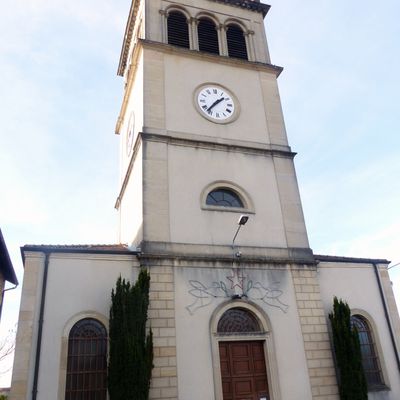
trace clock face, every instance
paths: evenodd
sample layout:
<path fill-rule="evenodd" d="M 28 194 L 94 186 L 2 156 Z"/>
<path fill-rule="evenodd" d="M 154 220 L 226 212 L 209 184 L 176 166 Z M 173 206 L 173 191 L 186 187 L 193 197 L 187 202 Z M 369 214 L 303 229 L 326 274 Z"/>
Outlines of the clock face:
<path fill-rule="evenodd" d="M 201 115 L 214 122 L 221 123 L 226 123 L 232 121 L 237 115 L 237 105 L 233 95 L 226 89 L 217 85 L 206 85 L 208 86 L 203 86 L 197 91 L 196 102 Z"/>
<path fill-rule="evenodd" d="M 133 110 L 132 112 L 129 119 L 127 131 L 127 146 L 126 146 L 128 158 L 131 154 L 133 146 L 134 132 L 135 118 Z"/>

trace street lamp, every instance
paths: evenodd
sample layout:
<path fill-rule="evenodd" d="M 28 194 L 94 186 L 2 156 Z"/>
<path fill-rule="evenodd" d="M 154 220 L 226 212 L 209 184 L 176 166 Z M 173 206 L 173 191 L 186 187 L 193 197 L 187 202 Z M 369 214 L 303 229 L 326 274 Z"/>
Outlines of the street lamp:
<path fill-rule="evenodd" d="M 232 241 L 232 250 L 234 254 L 234 256 L 238 258 L 241 256 L 241 252 L 239 251 L 238 250 L 235 254 L 235 241 L 238 234 L 241 228 L 241 227 L 245 225 L 249 219 L 249 216 L 247 215 L 241 215 L 238 220 L 237 225 L 238 223 L 238 227 Z"/>

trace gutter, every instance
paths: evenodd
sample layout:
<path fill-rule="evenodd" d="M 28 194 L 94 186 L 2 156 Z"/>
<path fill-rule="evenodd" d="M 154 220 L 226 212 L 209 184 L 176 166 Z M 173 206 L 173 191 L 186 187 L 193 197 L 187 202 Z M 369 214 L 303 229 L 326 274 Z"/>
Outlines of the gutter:
<path fill-rule="evenodd" d="M 36 400 L 38 391 L 38 381 L 40 365 L 41 350 L 43 327 L 43 322 L 45 303 L 47 286 L 47 282 L 49 265 L 49 259 L 51 253 L 46 251 L 45 256 L 43 279 L 41 293 L 40 308 L 38 326 L 38 333 L 35 358 L 34 377 L 32 389 L 32 400 Z"/>
<path fill-rule="evenodd" d="M 394 351 L 398 369 L 400 372 L 400 359 L 399 354 L 396 343 L 393 329 L 390 318 L 389 313 L 387 306 L 381 281 L 378 267 L 376 263 L 372 263 L 375 273 L 379 289 L 381 299 L 384 310 L 385 316 L 387 323 L 391 339 L 392 344 Z"/>
<path fill-rule="evenodd" d="M 1 295 L 0 312 L 0 321 L 1 319 L 2 311 L 4 299 L 4 294 L 5 292 L 13 290 L 17 288 L 18 287 L 18 283 L 16 283 L 15 286 L 11 287 L 12 288 L 3 289 Z"/>

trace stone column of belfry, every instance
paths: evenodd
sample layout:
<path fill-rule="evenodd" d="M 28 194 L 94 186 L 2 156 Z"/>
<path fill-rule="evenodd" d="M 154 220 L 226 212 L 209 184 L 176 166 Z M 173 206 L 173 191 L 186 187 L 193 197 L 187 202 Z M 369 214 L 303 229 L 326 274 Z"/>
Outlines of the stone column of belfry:
<path fill-rule="evenodd" d="M 167 18 L 168 20 L 168 15 L 166 11 L 164 10 L 159 10 L 159 12 L 161 20 L 161 28 L 162 42 L 164 43 L 168 43 L 168 27 L 167 22 L 168 24 Z"/>
<path fill-rule="evenodd" d="M 316 267 L 292 265 L 291 269 L 303 339 L 312 393 L 312 400 L 339 400 L 337 381 L 328 330 L 328 324 L 321 299 L 320 288 L 317 278 L 317 272 Z"/>
<path fill-rule="evenodd" d="M 190 37 L 190 49 L 193 50 L 199 50 L 198 37 L 198 29 L 197 31 L 199 20 L 196 18 L 192 17 L 188 22 L 191 34 Z"/>
<path fill-rule="evenodd" d="M 249 61 L 255 61 L 255 51 L 253 39 L 254 33 L 254 31 L 248 31 L 243 33 L 245 38 L 246 44 L 248 51 L 248 57 Z"/>
<path fill-rule="evenodd" d="M 221 24 L 218 27 L 218 31 L 219 45 L 221 50 L 221 55 L 227 56 L 229 55 L 228 48 L 226 32 L 227 32 L 227 28 L 225 25 Z"/>

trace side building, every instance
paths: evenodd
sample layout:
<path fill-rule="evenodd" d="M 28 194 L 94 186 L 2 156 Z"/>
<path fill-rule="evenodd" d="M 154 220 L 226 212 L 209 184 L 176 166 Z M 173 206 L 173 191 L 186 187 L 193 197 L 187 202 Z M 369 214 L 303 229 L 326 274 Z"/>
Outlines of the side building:
<path fill-rule="evenodd" d="M 7 289 L 5 289 L 5 283 L 8 282 L 16 286 L 18 285 L 18 280 L 15 273 L 9 254 L 3 235 L 0 228 L 0 289 L 1 293 L 0 300 L 0 320 L 1 318 L 3 306 L 4 296 Z"/>
<path fill-rule="evenodd" d="M 314 254 L 309 244 L 294 165 L 295 154 L 288 143 L 277 83 L 282 68 L 271 64 L 264 24 L 270 6 L 255 0 L 132 0 L 118 70 L 126 85 L 116 129 L 120 139 L 120 188 L 115 206 L 119 214 L 121 244 L 105 246 L 26 246 L 22 248 L 25 272 L 10 400 L 49 400 L 106 399 L 107 330 L 111 291 L 119 275 L 134 282 L 141 268 L 147 268 L 151 275 L 149 322 L 154 334 L 154 364 L 150 400 L 339 400 L 338 389 L 328 318 L 334 295 L 347 300 L 352 308 L 353 322 L 359 328 L 370 399 L 395 400 L 400 397 L 400 370 L 399 353 L 400 321 L 388 275 L 387 260 L 322 256 Z M 84 352 L 85 342 L 92 350 Z"/>

